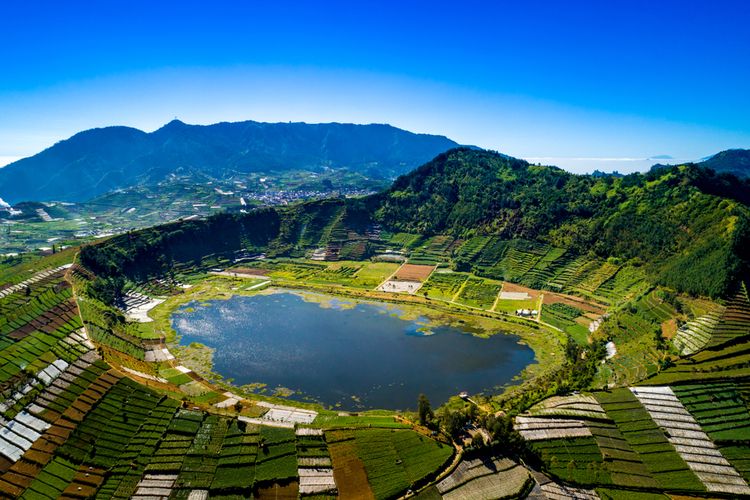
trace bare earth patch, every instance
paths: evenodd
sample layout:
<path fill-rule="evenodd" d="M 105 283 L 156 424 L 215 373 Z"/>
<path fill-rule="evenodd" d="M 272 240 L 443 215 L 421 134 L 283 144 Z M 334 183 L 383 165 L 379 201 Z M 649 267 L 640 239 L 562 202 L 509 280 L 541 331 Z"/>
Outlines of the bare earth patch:
<path fill-rule="evenodd" d="M 502 293 L 510 293 L 514 294 L 519 293 L 524 293 L 528 294 L 530 299 L 536 300 L 541 292 L 537 290 L 520 285 L 507 282 L 503 282 Z M 527 298 L 523 300 L 528 300 Z"/>
<path fill-rule="evenodd" d="M 370 488 L 363 462 L 359 459 L 356 453 L 356 444 L 352 441 L 345 441 L 343 442 L 333 443 L 329 444 L 329 450 L 334 468 L 334 476 L 337 487 L 339 491 L 340 498 L 344 498 L 356 500 L 370 500 L 375 498 Z"/>
<path fill-rule="evenodd" d="M 418 281 L 409 281 L 393 280 L 389 280 L 379 286 L 377 290 L 382 291 L 396 293 L 408 293 L 413 294 L 417 292 L 422 285 L 422 282 Z"/>
<path fill-rule="evenodd" d="M 393 278 L 394 280 L 403 281 L 412 281 L 423 282 L 428 278 L 435 268 L 435 266 L 410 264 L 404 264 L 398 269 Z"/>
<path fill-rule="evenodd" d="M 661 324 L 662 337 L 666 339 L 670 340 L 676 335 L 678 327 L 677 326 L 677 322 L 675 318 L 666 321 Z"/>

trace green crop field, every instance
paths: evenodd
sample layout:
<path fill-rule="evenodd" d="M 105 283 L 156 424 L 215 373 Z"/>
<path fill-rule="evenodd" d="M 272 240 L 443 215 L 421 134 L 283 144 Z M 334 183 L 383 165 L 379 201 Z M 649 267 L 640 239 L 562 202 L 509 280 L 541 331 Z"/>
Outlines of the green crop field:
<path fill-rule="evenodd" d="M 444 464 L 452 456 L 452 448 L 435 442 L 429 438 L 408 430 L 363 430 L 349 432 L 348 436 L 339 434 L 338 439 L 353 438 L 356 444 L 357 454 L 364 464 L 369 482 L 376 499 L 389 498 L 400 494 Z"/>
<path fill-rule="evenodd" d="M 188 189 L 194 204 L 167 181 L 163 195 L 145 188 L 109 195 L 132 204 L 131 214 L 163 205 L 163 213 L 147 215 L 136 225 L 189 215 L 184 221 L 125 232 L 122 218 L 102 208 L 115 222 L 81 218 L 83 207 L 31 204 L 6 230 L 2 248 L 45 243 L 29 234 L 36 229 L 65 236 L 49 242 L 92 241 L 84 247 L 0 258 L 0 496 L 14 498 L 188 498 L 199 494 L 212 498 L 396 498 L 418 490 L 418 498 L 523 496 L 531 490 L 529 463 L 544 495 L 588 498 L 591 489 L 602 498 L 736 497 L 750 493 L 742 478 L 750 479 L 750 310 L 743 253 L 749 220 L 746 187 L 689 164 L 624 176 L 578 176 L 482 151 L 462 147 L 440 156 L 413 175 L 400 176 L 392 188 L 373 197 L 344 196 L 306 203 L 301 194 L 257 210 L 246 199 L 241 213 L 221 191 L 252 179 L 260 197 L 271 197 L 280 180 L 269 175 L 268 186 L 257 176 L 218 181 L 213 189 Z M 483 376 L 484 392 L 442 398 L 430 387 L 414 389 L 412 410 L 371 410 L 358 398 L 329 407 L 299 387 L 277 387 L 267 379 L 237 382 L 222 371 L 219 353 L 209 344 L 182 345 L 171 313 L 239 295 L 270 294 L 273 288 L 296 290 L 310 300 L 329 296 L 345 304 L 380 301 L 391 315 L 423 325 L 449 325 L 475 334 L 514 334 L 535 353 L 507 386 Z M 477 391 L 470 377 L 494 367 L 456 353 L 432 381 L 448 384 L 449 393 Z M 429 265 L 421 289 L 412 294 L 378 289 L 403 262 Z M 343 351 L 332 365 L 343 376 L 362 376 Z M 530 300 L 500 298 L 502 288 L 529 291 Z M 431 356 L 429 335 L 422 336 L 418 356 Z M 515 317 L 517 309 L 537 310 L 539 316 Z M 114 234 L 94 242 L 97 231 L 109 228 Z M 79 221 L 91 232 L 70 235 Z M 154 297 L 164 302 L 145 313 L 146 309 Z M 320 187 L 316 177 L 305 176 L 304 182 Z M 44 222 L 45 206 L 57 221 Z M 372 391 L 389 389 L 372 380 Z M 438 478 L 454 481 L 440 490 Z M 319 176 L 333 184 L 327 168 Z M 300 377 L 309 368 L 298 361 Z"/>
<path fill-rule="evenodd" d="M 607 393 L 600 392 L 595 394 L 597 399 L 608 415 L 614 422 L 629 446 L 639 457 L 662 489 L 683 489 L 697 491 L 702 491 L 706 488 L 702 484 L 669 442 L 661 429 L 651 418 L 646 410 L 628 389 L 617 389 Z"/>
<path fill-rule="evenodd" d="M 534 451 L 539 454 L 546 466 L 549 473 L 559 478 L 563 481 L 586 485 L 599 484 L 611 484 L 611 477 L 596 442 L 593 438 L 572 438 L 570 439 L 556 439 L 541 441 L 535 441 L 530 445 Z"/>
<path fill-rule="evenodd" d="M 427 297 L 448 301 L 452 301 L 468 278 L 466 274 L 460 273 L 436 271 L 430 275 L 429 280 L 420 288 L 419 292 Z"/>
<path fill-rule="evenodd" d="M 541 320 L 564 331 L 572 336 L 579 344 L 586 345 L 589 334 L 589 329 L 576 319 L 583 317 L 584 311 L 564 303 L 553 303 L 555 304 L 544 305 L 541 310 Z"/>
<path fill-rule="evenodd" d="M 471 277 L 465 282 L 459 295 L 456 300 L 461 303 L 473 307 L 484 309 L 491 309 L 502 287 L 502 283 L 491 280 Z"/>

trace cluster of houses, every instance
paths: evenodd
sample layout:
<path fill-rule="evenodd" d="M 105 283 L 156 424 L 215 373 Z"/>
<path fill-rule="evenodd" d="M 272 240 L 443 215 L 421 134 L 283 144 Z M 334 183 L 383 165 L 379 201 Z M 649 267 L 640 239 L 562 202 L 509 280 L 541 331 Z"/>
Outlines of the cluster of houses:
<path fill-rule="evenodd" d="M 523 309 L 519 309 L 517 310 L 516 311 L 516 315 L 520 317 L 531 318 L 529 317 L 534 318 L 538 316 L 538 310 Z"/>

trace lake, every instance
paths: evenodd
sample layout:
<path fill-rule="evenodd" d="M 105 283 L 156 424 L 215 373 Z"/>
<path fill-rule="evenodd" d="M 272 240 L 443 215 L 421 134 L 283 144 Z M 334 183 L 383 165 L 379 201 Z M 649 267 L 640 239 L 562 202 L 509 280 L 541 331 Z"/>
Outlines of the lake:
<path fill-rule="evenodd" d="M 198 342 L 215 349 L 213 371 L 233 380 L 235 385 L 265 383 L 270 391 L 280 386 L 296 391 L 292 399 L 313 399 L 327 406 L 351 410 L 372 409 L 415 409 L 418 394 L 424 392 L 435 407 L 443 403 L 451 396 L 465 390 L 472 394 L 492 390 L 507 384 L 535 359 L 529 346 L 519 344 L 516 336 L 500 334 L 482 338 L 452 326 L 430 326 L 425 333 L 427 323 L 424 318 L 413 320 L 400 319 L 396 306 L 373 302 L 352 302 L 318 295 L 316 301 L 306 300 L 299 293 L 280 291 L 276 293 L 251 296 L 235 296 L 227 300 L 214 300 L 202 305 L 192 302 L 177 310 L 171 318 L 182 345 Z"/>

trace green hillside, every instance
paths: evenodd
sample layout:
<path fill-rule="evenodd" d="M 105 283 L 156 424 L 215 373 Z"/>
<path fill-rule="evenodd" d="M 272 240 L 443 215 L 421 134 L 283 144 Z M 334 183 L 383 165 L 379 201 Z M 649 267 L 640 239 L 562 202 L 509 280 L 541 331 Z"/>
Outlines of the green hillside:
<path fill-rule="evenodd" d="M 535 486 L 552 498 L 663 498 L 667 495 L 730 498 L 750 495 L 750 416 L 748 260 L 748 209 L 742 184 L 726 188 L 725 179 L 693 164 L 622 177 L 578 176 L 488 152 L 458 148 L 398 179 L 389 190 L 367 198 L 326 200 L 178 222 L 114 236 L 100 242 L 44 257 L 25 255 L 0 262 L 0 390 L 0 495 L 25 498 L 298 498 L 397 498 L 411 489 L 422 498 L 524 498 Z M 169 323 L 171 312 L 182 305 L 240 294 L 253 295 L 272 285 L 359 300 L 377 300 L 467 323 L 488 324 L 492 334 L 515 333 L 534 350 L 536 360 L 513 386 L 449 401 L 434 411 L 350 413 L 255 392 L 212 374 L 210 354 L 199 346 L 177 346 Z M 143 324 L 127 318 L 133 303 L 162 302 L 148 313 L 154 321 Z M 400 281 L 419 285 L 417 292 L 391 291 L 382 285 Z"/>
<path fill-rule="evenodd" d="M 730 149 L 717 153 L 699 164 L 720 173 L 725 173 L 732 174 L 740 178 L 745 178 L 750 177 L 750 150 L 744 149 Z"/>
<path fill-rule="evenodd" d="M 275 255 L 299 256 L 311 248 L 329 245 L 345 246 L 350 238 L 372 240 L 372 229 L 376 226 L 391 233 L 412 233 L 426 236 L 445 235 L 461 240 L 486 236 L 499 244 L 492 255 L 458 251 L 457 255 L 445 254 L 459 269 L 470 268 L 481 271 L 492 266 L 509 251 L 547 254 L 550 248 L 559 248 L 567 261 L 583 256 L 642 266 L 652 284 L 661 284 L 686 293 L 716 297 L 729 295 L 748 273 L 749 251 L 746 242 L 750 236 L 750 209 L 740 201 L 709 194 L 699 167 L 691 165 L 668 168 L 621 178 L 572 175 L 554 167 L 540 167 L 490 152 L 458 148 L 440 156 L 410 174 L 398 178 L 391 189 L 368 198 L 342 201 L 329 200 L 241 215 L 219 215 L 206 220 L 177 223 L 114 238 L 105 244 L 86 248 L 82 254 L 83 263 L 99 273 L 117 269 L 139 276 L 168 269 L 171 261 L 184 261 L 204 255 L 249 251 L 267 251 Z M 512 273 L 502 271 L 497 277 L 513 281 Z M 190 235 L 217 235 L 197 242 Z M 526 248 L 516 248 L 522 239 Z"/>

